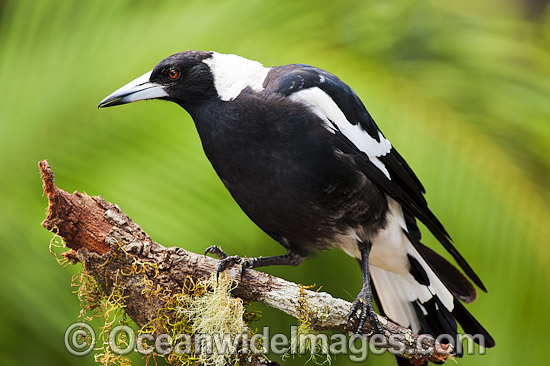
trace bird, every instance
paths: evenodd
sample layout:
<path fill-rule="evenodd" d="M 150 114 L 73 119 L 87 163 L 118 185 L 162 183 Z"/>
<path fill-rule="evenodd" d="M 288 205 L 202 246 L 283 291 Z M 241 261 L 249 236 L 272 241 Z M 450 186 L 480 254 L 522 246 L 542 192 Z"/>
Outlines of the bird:
<path fill-rule="evenodd" d="M 154 99 L 173 102 L 184 108 L 193 119 L 205 153 L 217 174 L 238 205 L 257 226 L 285 248 L 286 254 L 250 258 L 227 254 L 215 245 L 205 251 L 219 257 L 218 273 L 233 265 L 241 265 L 241 270 L 274 265 L 298 265 L 307 257 L 321 250 L 339 248 L 358 261 L 362 274 L 362 287 L 353 303 L 349 321 L 356 319 L 356 333 L 361 333 L 368 318 L 374 323 L 376 331 L 382 331 L 372 303 L 377 303 L 381 314 L 416 333 L 425 333 L 433 336 L 450 335 L 447 343 L 456 344 L 457 321 L 465 333 L 478 336 L 473 340 L 487 347 L 493 347 L 496 341 L 462 304 L 476 301 L 477 291 L 473 284 L 486 292 L 486 288 L 476 273 L 455 247 L 447 231 L 428 206 L 423 185 L 407 163 L 381 131 L 356 93 L 338 77 L 324 70 L 304 64 L 265 67 L 262 63 L 236 55 L 207 51 L 188 50 L 174 54 L 160 61 L 153 69 L 110 94 L 99 103 L 101 108 Z M 418 221 L 424 225 L 451 255 L 465 275 L 446 259 L 423 243 Z M 408 365 L 408 361 L 398 357 L 398 365 Z"/>

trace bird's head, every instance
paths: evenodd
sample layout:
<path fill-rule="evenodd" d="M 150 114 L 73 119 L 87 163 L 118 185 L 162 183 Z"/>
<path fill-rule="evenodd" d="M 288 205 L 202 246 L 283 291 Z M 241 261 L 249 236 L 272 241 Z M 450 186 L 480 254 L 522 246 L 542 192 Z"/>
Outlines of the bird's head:
<path fill-rule="evenodd" d="M 153 69 L 120 88 L 101 101 L 98 107 L 101 108 L 130 103 L 142 100 L 159 99 L 173 101 L 186 108 L 217 96 L 212 73 L 208 65 L 202 61 L 213 57 L 213 52 L 193 51 L 186 51 L 169 56 L 156 65 Z"/>

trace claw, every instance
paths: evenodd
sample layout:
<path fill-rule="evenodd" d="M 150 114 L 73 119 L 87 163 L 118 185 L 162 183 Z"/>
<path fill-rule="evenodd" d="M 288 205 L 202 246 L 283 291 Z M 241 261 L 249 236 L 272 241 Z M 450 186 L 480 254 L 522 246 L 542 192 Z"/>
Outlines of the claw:
<path fill-rule="evenodd" d="M 246 270 L 250 268 L 254 268 L 254 264 L 255 258 L 246 258 L 242 260 L 240 270 L 240 279 L 242 280 L 245 274 Z"/>
<path fill-rule="evenodd" d="M 212 245 L 205 250 L 204 255 L 211 254 L 217 256 L 220 260 L 216 272 L 216 276 L 218 280 L 221 272 L 234 265 L 240 264 L 240 276 L 242 280 L 246 269 L 250 267 L 250 261 L 247 259 L 243 259 L 237 255 L 229 256 L 222 250 L 216 245 Z"/>
<path fill-rule="evenodd" d="M 246 259 L 242 261 L 240 268 L 240 279 L 242 280 L 244 276 L 246 270 L 248 266 L 248 262 Z"/>
<path fill-rule="evenodd" d="M 205 250 L 204 254 L 205 256 L 210 253 L 210 254 L 214 254 L 216 256 L 221 260 L 228 258 L 228 255 L 216 245 L 212 245 Z"/>
<path fill-rule="evenodd" d="M 350 314 L 348 318 L 349 323 L 359 310 L 361 310 L 359 317 L 359 322 L 356 329 L 355 334 L 363 334 L 363 328 L 365 323 L 368 316 L 370 316 L 373 322 L 375 329 L 375 333 L 383 334 L 382 328 L 378 319 L 378 316 L 369 303 L 359 296 L 352 304 L 352 308 Z"/>
<path fill-rule="evenodd" d="M 240 264 L 242 261 L 241 257 L 240 257 L 236 255 L 232 256 L 226 256 L 225 258 L 221 259 L 218 265 L 216 273 L 216 278 L 219 279 L 219 277 L 220 273 L 224 271 L 228 268 L 236 264 Z M 226 253 L 221 252 L 224 254 Z"/>

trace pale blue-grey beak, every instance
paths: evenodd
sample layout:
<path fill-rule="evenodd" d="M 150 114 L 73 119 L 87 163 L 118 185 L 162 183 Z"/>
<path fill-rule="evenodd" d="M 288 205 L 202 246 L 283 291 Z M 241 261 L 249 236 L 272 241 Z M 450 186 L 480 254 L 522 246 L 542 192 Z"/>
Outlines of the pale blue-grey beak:
<path fill-rule="evenodd" d="M 139 77 L 120 88 L 105 98 L 99 103 L 98 108 L 101 108 L 130 103 L 142 100 L 163 98 L 168 96 L 165 86 L 154 82 L 150 81 L 151 70 L 145 74 Z"/>

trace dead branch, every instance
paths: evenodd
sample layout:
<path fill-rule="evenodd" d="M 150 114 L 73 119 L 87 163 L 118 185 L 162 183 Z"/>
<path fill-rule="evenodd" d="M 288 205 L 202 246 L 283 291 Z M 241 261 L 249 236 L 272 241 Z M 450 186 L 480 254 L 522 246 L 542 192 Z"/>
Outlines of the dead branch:
<path fill-rule="evenodd" d="M 107 294 L 114 289 L 116 277 L 117 286 L 123 285 L 127 315 L 139 326 L 147 324 L 157 316 L 157 310 L 164 305 L 160 297 L 142 295 L 145 286 L 140 275 L 116 276 L 122 269 L 129 268 L 136 262 L 152 264 L 144 270 L 155 272 L 149 277 L 153 282 L 153 287 L 167 289 L 175 293 L 181 291 L 186 277 L 208 278 L 216 269 L 218 263 L 216 259 L 191 252 L 179 247 L 167 248 L 155 242 L 116 205 L 106 201 L 100 196 L 90 196 L 77 192 L 70 194 L 55 186 L 53 173 L 46 160 L 39 162 L 44 191 L 49 199 L 48 215 L 41 225 L 62 237 L 70 250 L 64 254 L 68 259 L 80 261 L 86 270 L 94 275 Z M 352 304 L 323 292 L 317 292 L 306 289 L 302 286 L 262 272 L 248 270 L 241 281 L 238 267 L 226 270 L 238 284 L 232 294 L 248 301 L 256 301 L 294 317 L 303 319 L 304 303 L 307 303 L 307 318 L 312 330 L 332 330 L 345 333 L 353 332 L 357 319 L 347 322 Z M 431 336 L 420 336 L 380 316 L 385 339 L 393 339 L 392 344 L 381 345 L 378 340 L 377 345 L 389 349 L 393 353 L 408 358 L 415 363 L 422 364 L 428 361 L 439 363 L 446 361 L 451 355 L 447 346 L 438 344 Z M 372 334 L 375 325 L 368 323 L 364 326 L 364 334 Z"/>

